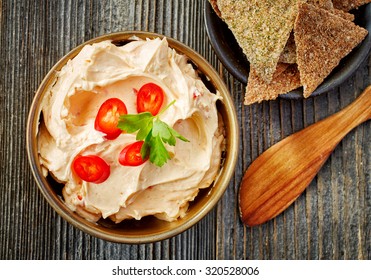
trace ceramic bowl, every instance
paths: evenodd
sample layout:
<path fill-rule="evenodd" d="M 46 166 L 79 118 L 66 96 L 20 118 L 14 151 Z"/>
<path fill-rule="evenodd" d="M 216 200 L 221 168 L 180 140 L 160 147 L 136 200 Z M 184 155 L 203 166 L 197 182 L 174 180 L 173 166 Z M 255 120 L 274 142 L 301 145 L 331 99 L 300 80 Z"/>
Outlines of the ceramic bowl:
<path fill-rule="evenodd" d="M 27 151 L 30 165 L 35 179 L 40 190 L 49 204 L 53 207 L 56 212 L 72 225 L 93 236 L 114 242 L 136 244 L 153 242 L 167 239 L 179 234 L 193 226 L 209 213 L 218 202 L 228 186 L 235 169 L 239 137 L 238 132 L 238 126 L 235 109 L 228 90 L 217 73 L 207 61 L 193 50 L 185 45 L 171 38 L 167 38 L 170 47 L 187 57 L 212 92 L 219 91 L 222 97 L 222 101 L 218 101 L 217 105 L 226 127 L 226 150 L 223 154 L 222 166 L 218 175 L 211 187 L 202 190 L 191 204 L 185 217 L 174 222 L 167 222 L 151 217 L 146 217 L 140 220 L 129 220 L 116 224 L 107 219 L 102 219 L 95 223 L 88 221 L 69 209 L 65 203 L 60 191 L 63 186 L 54 181 L 50 175 L 44 177 L 39 160 L 38 145 L 38 130 L 40 122 L 42 122 L 41 103 L 48 93 L 47 89 L 55 82 L 57 73 L 68 61 L 76 56 L 85 45 L 107 40 L 111 40 L 115 45 L 122 45 L 132 41 L 133 35 L 142 39 L 164 38 L 164 35 L 138 31 L 133 32 L 122 32 L 109 34 L 90 40 L 74 49 L 56 63 L 43 80 L 37 91 L 30 109 L 27 125 Z"/>
<path fill-rule="evenodd" d="M 247 84 L 249 73 L 249 62 L 225 22 L 220 19 L 214 11 L 210 4 L 206 2 L 204 14 L 205 25 L 210 42 L 216 54 L 227 70 L 237 79 L 243 83 Z M 343 58 L 340 63 L 330 74 L 317 88 L 311 95 L 311 97 L 319 95 L 329 91 L 335 88 L 343 83 L 359 68 L 362 63 L 369 55 L 371 47 L 371 37 L 369 34 L 357 47 L 352 50 L 350 54 Z M 355 23 L 360 26 L 366 29 L 371 33 L 371 4 L 367 4 L 362 6 L 355 10 L 350 11 L 355 15 Z M 291 99 L 303 99 L 303 89 L 301 87 L 286 94 L 280 95 L 280 98 Z"/>

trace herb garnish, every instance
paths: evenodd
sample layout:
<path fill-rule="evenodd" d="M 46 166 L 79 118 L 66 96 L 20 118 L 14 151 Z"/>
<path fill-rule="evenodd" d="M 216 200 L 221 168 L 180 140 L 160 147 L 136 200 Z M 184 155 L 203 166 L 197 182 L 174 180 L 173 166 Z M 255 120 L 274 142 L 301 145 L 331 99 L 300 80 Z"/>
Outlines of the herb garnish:
<path fill-rule="evenodd" d="M 160 112 L 155 117 L 149 112 L 145 112 L 137 114 L 129 114 L 121 115 L 118 124 L 118 128 L 128 133 L 133 133 L 137 131 L 136 140 L 143 140 L 144 142 L 141 151 L 142 158 L 149 157 L 150 162 L 160 167 L 164 165 L 170 157 L 170 155 L 165 146 L 164 142 L 174 147 L 176 143 L 176 138 L 186 142 L 190 141 L 181 135 L 167 124 L 160 120 L 160 116 L 171 106 L 175 103 L 175 100 L 169 104 Z"/>

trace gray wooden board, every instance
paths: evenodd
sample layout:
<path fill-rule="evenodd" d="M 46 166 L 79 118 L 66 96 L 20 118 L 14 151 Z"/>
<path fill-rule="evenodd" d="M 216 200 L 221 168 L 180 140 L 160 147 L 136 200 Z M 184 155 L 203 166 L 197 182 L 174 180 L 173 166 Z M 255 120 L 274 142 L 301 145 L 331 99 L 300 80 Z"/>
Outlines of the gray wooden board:
<path fill-rule="evenodd" d="M 40 1 L 0 0 L 0 46 L 1 154 L 0 191 L 0 259 L 370 259 L 371 255 L 370 122 L 365 123 L 350 132 L 335 150 L 308 188 L 284 213 L 263 225 L 252 228 L 244 227 L 239 218 L 237 198 L 239 187 L 244 171 L 255 158 L 270 146 L 291 134 L 338 111 L 353 101 L 370 82 L 370 71 L 371 61 L 369 57 L 351 77 L 339 87 L 318 97 L 295 101 L 279 99 L 275 101 L 247 106 L 242 105 L 244 85 L 232 77 L 219 62 L 208 40 L 203 19 L 203 11 L 206 1 L 178 0 L 128 1 L 122 0 L 100 1 Z M 71 49 L 87 40 L 103 34 L 126 30 L 140 30 L 156 32 L 176 39 L 195 49 L 212 64 L 224 80 L 233 98 L 238 115 L 241 137 L 236 171 L 227 190 L 219 203 L 205 218 L 192 228 L 174 238 L 153 244 L 139 245 L 116 244 L 87 235 L 64 221 L 47 203 L 38 189 L 29 167 L 25 148 L 26 144 L 25 133 L 28 111 L 37 88 L 50 68 Z"/>

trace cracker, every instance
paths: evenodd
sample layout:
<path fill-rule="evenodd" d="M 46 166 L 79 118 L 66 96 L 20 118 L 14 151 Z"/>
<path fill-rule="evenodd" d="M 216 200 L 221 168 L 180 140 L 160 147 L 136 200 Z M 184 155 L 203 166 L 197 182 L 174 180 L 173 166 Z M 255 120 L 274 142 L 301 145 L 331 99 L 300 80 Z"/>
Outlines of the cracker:
<path fill-rule="evenodd" d="M 339 9 L 345 11 L 349 11 L 365 4 L 370 3 L 371 3 L 371 0 L 333 0 L 333 2 L 334 8 Z"/>
<path fill-rule="evenodd" d="M 303 3 L 299 5 L 299 12 L 294 27 L 294 33 L 296 46 L 297 62 L 300 74 L 300 78 L 304 88 L 304 97 L 308 97 L 323 81 L 339 63 L 341 59 L 345 56 L 364 39 L 367 34 L 367 30 L 354 24 L 354 23 L 332 14 L 326 10 L 318 8 L 309 4 Z"/>
<path fill-rule="evenodd" d="M 257 75 L 254 69 L 250 67 L 250 72 L 248 82 L 246 89 L 244 104 L 248 105 L 252 104 L 256 102 L 260 103 L 264 100 L 272 100 L 276 99 L 280 95 L 289 92 L 301 86 L 299 72 L 296 64 L 290 64 L 278 63 L 277 68 L 273 76 L 272 81 L 268 84 Z"/>
<path fill-rule="evenodd" d="M 296 48 L 293 31 L 290 35 L 290 36 L 281 55 L 280 54 L 279 62 L 283 63 L 287 63 L 291 64 L 296 63 Z M 347 20 L 354 21 L 354 15 L 350 13 L 337 9 L 334 8 L 331 0 L 308 0 L 307 3 L 313 3 L 314 6 L 320 7 L 329 11 L 334 14 L 339 16 Z"/>
<path fill-rule="evenodd" d="M 267 82 L 270 82 L 273 76 L 280 56 L 285 46 L 293 27 L 294 22 L 297 14 L 297 2 L 300 0 L 288 0 L 274 1 L 274 5 L 272 5 L 272 0 L 218 0 L 218 6 L 221 13 L 222 17 L 229 27 L 250 63 L 260 77 Z"/>

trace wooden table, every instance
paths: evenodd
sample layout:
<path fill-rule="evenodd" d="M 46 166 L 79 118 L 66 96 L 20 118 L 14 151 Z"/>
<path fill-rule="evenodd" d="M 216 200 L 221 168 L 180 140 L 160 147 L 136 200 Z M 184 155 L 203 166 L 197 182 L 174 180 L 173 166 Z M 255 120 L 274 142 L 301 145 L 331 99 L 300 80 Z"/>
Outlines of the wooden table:
<path fill-rule="evenodd" d="M 204 23 L 203 11 L 207 2 L 203 0 L 140 0 L 82 1 L 0 0 L 0 38 L 1 154 L 0 189 L 0 259 L 371 259 L 371 213 L 370 154 L 371 122 L 365 123 L 351 132 L 339 145 L 305 192 L 282 214 L 265 224 L 252 228 L 245 227 L 239 218 L 237 198 L 239 187 L 244 171 L 255 158 L 270 146 L 291 134 L 338 111 L 353 101 L 370 82 L 371 72 L 370 56 L 350 78 L 339 87 L 318 97 L 295 101 L 280 99 L 250 106 L 243 106 L 244 85 L 230 75 L 218 60 L 209 42 Z M 138 245 L 117 244 L 98 239 L 82 232 L 66 222 L 49 206 L 36 185 L 28 164 L 25 135 L 28 112 L 36 90 L 50 68 L 71 49 L 87 40 L 100 35 L 125 30 L 140 30 L 156 32 L 176 39 L 188 45 L 200 53 L 217 69 L 230 91 L 238 113 L 241 136 L 239 155 L 234 177 L 219 204 L 199 223 L 185 232 L 171 239 L 152 244 Z"/>

